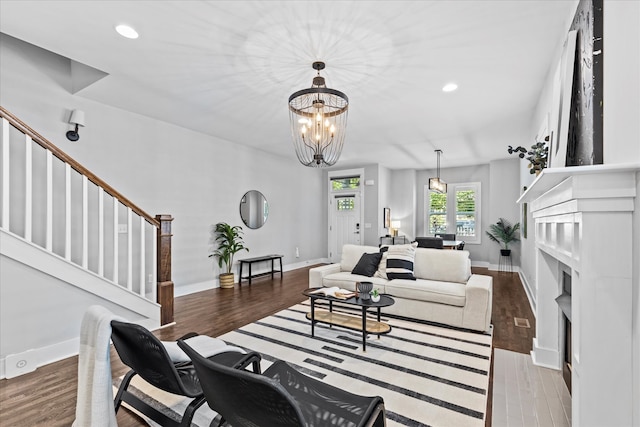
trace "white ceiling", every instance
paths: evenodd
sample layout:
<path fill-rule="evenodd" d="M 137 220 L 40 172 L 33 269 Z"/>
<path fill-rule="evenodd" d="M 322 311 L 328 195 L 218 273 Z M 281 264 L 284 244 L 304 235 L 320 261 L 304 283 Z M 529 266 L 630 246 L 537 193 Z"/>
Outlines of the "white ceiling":
<path fill-rule="evenodd" d="M 476 164 L 507 157 L 506 145 L 530 145 L 533 140 L 514 140 L 514 135 L 528 137 L 531 118 L 548 72 L 576 4 L 575 0 L 373 1 L 207 1 L 0 0 L 0 28 L 2 32 L 106 72 L 108 76 L 80 91 L 77 95 L 296 160 L 289 130 L 287 100 L 291 92 L 311 86 L 314 60 L 324 61 L 327 86 L 345 92 L 350 100 L 349 124 L 343 154 L 336 167 L 378 163 L 391 169 L 436 167 L 435 148 L 443 149 L 442 167 Z M 113 30 L 121 22 L 133 26 L 141 36 L 136 40 L 124 39 Z M 457 92 L 445 93 L 440 89 L 451 80 L 459 85 Z"/>

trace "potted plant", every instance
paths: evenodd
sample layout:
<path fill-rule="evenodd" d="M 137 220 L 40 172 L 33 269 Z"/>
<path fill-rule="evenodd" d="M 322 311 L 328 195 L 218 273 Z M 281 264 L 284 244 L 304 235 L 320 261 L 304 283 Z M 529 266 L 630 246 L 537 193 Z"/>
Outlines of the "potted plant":
<path fill-rule="evenodd" d="M 509 256 L 511 252 L 509 248 L 509 244 L 520 240 L 520 239 L 517 233 L 520 227 L 520 222 L 513 225 L 507 220 L 500 217 L 498 222 L 489 226 L 490 231 L 486 231 L 486 233 L 491 240 L 503 245 L 505 247 L 501 251 L 501 255 Z"/>
<path fill-rule="evenodd" d="M 378 289 L 376 288 L 371 291 L 371 298 L 372 302 L 378 302 L 380 299 L 380 294 Z"/>
<path fill-rule="evenodd" d="M 508 154 L 518 153 L 520 158 L 525 158 L 525 153 L 527 156 L 526 158 L 529 162 L 530 174 L 534 174 L 538 175 L 547 165 L 548 153 L 548 147 L 545 142 L 537 142 L 532 145 L 530 151 L 521 146 L 514 148 L 512 146 L 508 146 Z"/>
<path fill-rule="evenodd" d="M 241 226 L 231 226 L 225 222 L 216 223 L 214 230 L 215 236 L 215 242 L 218 248 L 208 257 L 216 257 L 221 271 L 219 278 L 221 288 L 232 288 L 234 284 L 234 276 L 232 272 L 232 268 L 234 256 L 239 251 L 243 250 L 250 251 L 244 245 L 242 235 L 243 231 Z M 222 273 L 224 264 L 226 267 L 226 272 Z"/>

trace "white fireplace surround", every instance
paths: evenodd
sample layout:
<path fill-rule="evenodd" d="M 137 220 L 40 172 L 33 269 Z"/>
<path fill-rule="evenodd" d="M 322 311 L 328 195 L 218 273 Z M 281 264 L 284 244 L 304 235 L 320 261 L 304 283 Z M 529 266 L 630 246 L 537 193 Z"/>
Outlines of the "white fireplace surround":
<path fill-rule="evenodd" d="M 562 337 L 563 328 L 561 311 L 555 300 L 562 292 L 562 271 L 570 270 L 572 278 L 572 424 L 576 426 L 630 426 L 633 422 L 633 305 L 633 261 L 638 262 L 638 254 L 633 254 L 633 218 L 638 188 L 636 174 L 640 169 L 640 165 L 606 165 L 550 169 L 544 171 L 517 202 L 528 202 L 535 222 L 536 290 L 536 333 L 531 354 L 534 364 L 560 370 L 563 359 Z"/>

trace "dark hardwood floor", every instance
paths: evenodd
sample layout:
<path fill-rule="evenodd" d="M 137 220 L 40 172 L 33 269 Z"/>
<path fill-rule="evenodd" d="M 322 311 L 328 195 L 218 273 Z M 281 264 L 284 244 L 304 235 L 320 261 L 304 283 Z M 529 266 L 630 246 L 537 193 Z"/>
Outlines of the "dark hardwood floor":
<path fill-rule="evenodd" d="M 251 286 L 244 284 L 240 287 L 236 284 L 233 289 L 215 289 L 175 298 L 175 324 L 156 331 L 156 335 L 163 340 L 173 340 L 191 331 L 212 336 L 218 336 L 286 308 L 305 299 L 301 292 L 308 286 L 308 268 L 285 272 L 283 279 L 264 278 L 255 280 Z M 35 372 L 11 379 L 0 380 L 0 427 L 42 426 L 70 426 L 74 419 L 77 388 L 77 356 L 38 368 Z M 535 327 L 535 321 L 517 273 L 500 273 L 480 268 L 473 268 L 474 273 L 494 276 L 493 289 L 493 305 L 494 347 L 525 353 L 530 353 Z M 145 424 L 128 410 L 122 408 L 117 415 L 118 425 L 122 427 L 137 427 Z M 111 350 L 113 376 L 123 375 L 128 369 L 120 362 L 116 352 Z M 528 329 L 515 326 L 514 317 L 527 318 L 532 326 Z M 490 387 L 487 423 L 490 426 L 491 402 L 491 391 Z"/>

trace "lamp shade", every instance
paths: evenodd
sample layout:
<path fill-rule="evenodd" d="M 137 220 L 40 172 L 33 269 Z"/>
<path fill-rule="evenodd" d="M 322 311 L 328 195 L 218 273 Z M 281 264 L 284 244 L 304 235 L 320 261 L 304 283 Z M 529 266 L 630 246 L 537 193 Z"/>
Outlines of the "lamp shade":
<path fill-rule="evenodd" d="M 401 221 L 397 220 L 395 220 L 391 222 L 392 228 L 393 228 L 397 229 L 401 227 Z"/>
<path fill-rule="evenodd" d="M 74 109 L 71 114 L 71 116 L 68 123 L 84 127 L 85 125 L 85 115 L 84 111 L 80 110 Z"/>
<path fill-rule="evenodd" d="M 439 178 L 430 178 L 429 181 L 429 189 L 440 193 L 446 193 L 447 191 L 447 186 L 446 182 L 445 182 Z"/>

